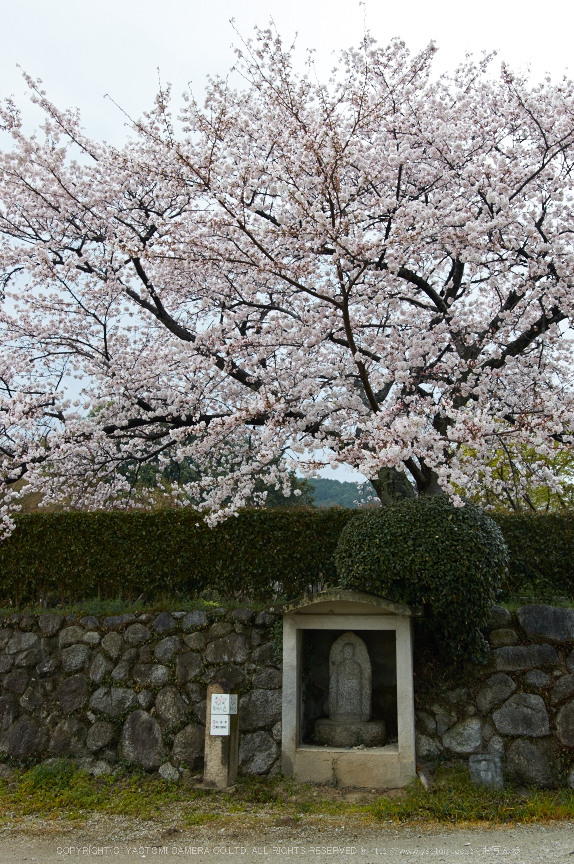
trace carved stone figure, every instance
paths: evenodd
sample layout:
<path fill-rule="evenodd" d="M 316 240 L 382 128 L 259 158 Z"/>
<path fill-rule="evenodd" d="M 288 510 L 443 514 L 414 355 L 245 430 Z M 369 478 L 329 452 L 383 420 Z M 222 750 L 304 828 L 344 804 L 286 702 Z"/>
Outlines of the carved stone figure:
<path fill-rule="evenodd" d="M 371 693 L 372 681 L 370 660 L 366 646 L 362 639 L 354 633 L 349 631 L 337 639 L 331 648 L 329 662 L 329 719 L 320 718 L 315 725 L 315 734 L 318 742 L 336 747 L 351 747 L 359 745 L 378 746 L 384 744 L 386 737 L 385 725 L 383 721 L 370 721 L 371 713 Z"/>

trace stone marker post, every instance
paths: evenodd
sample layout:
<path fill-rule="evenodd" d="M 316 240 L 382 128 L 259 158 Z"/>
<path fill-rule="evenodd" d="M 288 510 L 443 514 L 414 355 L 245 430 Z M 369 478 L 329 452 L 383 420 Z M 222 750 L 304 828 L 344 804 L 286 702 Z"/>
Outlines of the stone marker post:
<path fill-rule="evenodd" d="M 204 781 L 206 785 L 215 788 L 225 788 L 233 784 L 237 778 L 239 737 L 237 705 L 239 692 L 237 685 L 224 679 L 214 682 L 208 686 L 207 693 Z M 217 699 L 217 694 L 227 698 Z M 229 709 L 230 713 L 222 713 Z"/>

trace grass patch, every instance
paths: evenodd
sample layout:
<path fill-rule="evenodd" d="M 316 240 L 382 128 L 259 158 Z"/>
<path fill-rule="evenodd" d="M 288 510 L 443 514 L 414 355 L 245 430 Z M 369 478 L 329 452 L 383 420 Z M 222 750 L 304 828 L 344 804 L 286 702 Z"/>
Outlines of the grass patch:
<path fill-rule="evenodd" d="M 213 592 L 204 592 L 209 596 L 201 599 L 180 597 L 176 598 L 168 596 L 131 603 L 122 599 L 107 599 L 95 598 L 83 600 L 73 605 L 67 605 L 63 607 L 59 604 L 53 607 L 46 608 L 36 605 L 25 605 L 21 607 L 0 607 L 0 615 L 6 618 L 13 614 L 43 615 L 49 613 L 65 615 L 73 614 L 78 617 L 90 615 L 100 617 L 130 613 L 134 614 L 143 613 L 157 614 L 164 611 L 192 611 L 197 609 L 209 612 L 214 609 L 223 607 L 227 610 L 248 607 L 258 611 L 266 608 L 265 604 L 258 602 L 240 602 L 219 597 Z"/>
<path fill-rule="evenodd" d="M 310 824 L 320 820 L 323 827 L 340 822 L 357 829 L 386 822 L 491 823 L 498 824 L 512 822 L 531 823 L 574 818 L 574 792 L 570 790 L 528 790 L 511 787 L 501 790 L 479 788 L 470 783 L 466 766 L 439 769 L 433 787 L 427 792 L 417 780 L 404 790 L 394 790 L 386 794 L 377 791 L 340 789 L 296 783 L 290 779 L 242 778 L 230 790 L 216 791 L 164 782 L 156 776 L 137 773 L 121 777 L 92 777 L 64 759 L 15 773 L 10 780 L 0 781 L 0 824 L 33 815 L 50 821 L 60 818 L 75 822 L 95 813 L 124 816 L 173 824 L 174 819 L 184 828 L 220 822 L 239 825 L 255 817 L 277 825 Z"/>
<path fill-rule="evenodd" d="M 414 820 L 446 822 L 452 823 L 465 822 L 520 823 L 574 818 L 574 791 L 569 789 L 551 790 L 528 790 L 512 787 L 496 790 L 475 786 L 469 779 L 468 769 L 462 765 L 447 769 L 439 769 L 434 786 L 427 791 L 417 779 L 407 787 L 405 796 L 398 798 L 381 797 L 373 804 L 372 812 L 377 819 L 403 822 Z"/>

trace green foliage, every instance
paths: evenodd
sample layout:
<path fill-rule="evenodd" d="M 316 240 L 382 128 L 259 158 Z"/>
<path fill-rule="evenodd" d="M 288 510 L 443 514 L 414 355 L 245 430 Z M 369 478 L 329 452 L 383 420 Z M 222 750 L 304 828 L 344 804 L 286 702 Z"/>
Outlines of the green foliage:
<path fill-rule="evenodd" d="M 430 623 L 439 638 L 439 642 L 450 655 L 479 661 L 487 658 L 488 650 L 479 628 L 488 618 L 507 559 L 507 551 L 502 534 L 496 524 L 472 503 L 458 509 L 444 495 L 402 501 L 392 506 L 357 514 L 342 531 L 336 554 L 336 564 L 341 584 L 345 587 L 361 589 L 407 604 L 426 604 L 430 612 Z"/>
<path fill-rule="evenodd" d="M 380 820 L 408 821 L 412 820 L 448 822 L 484 821 L 496 823 L 519 822 L 523 823 L 551 819 L 571 819 L 574 815 L 574 792 L 566 788 L 557 791 L 533 790 L 525 796 L 524 791 L 509 787 L 502 789 L 492 789 L 472 784 L 467 767 L 461 765 L 453 768 L 444 768 L 438 771 L 433 787 L 427 791 L 417 779 L 410 784 L 404 798 L 379 798 L 372 807 L 373 813 Z"/>
<path fill-rule="evenodd" d="M 327 478 L 314 478 L 309 482 L 315 497 L 315 505 L 319 507 L 329 507 L 336 506 L 354 509 L 358 508 L 357 500 L 368 499 L 368 496 L 376 496 L 375 491 L 370 483 L 364 483 L 362 491 L 359 490 L 357 484 L 353 482 L 343 481 Z"/>
<path fill-rule="evenodd" d="M 503 584 L 505 598 L 521 597 L 541 602 L 552 602 L 565 597 L 571 599 L 574 595 L 574 511 L 532 514 L 522 513 L 509 514 L 499 513 L 491 514 L 503 533 L 509 552 L 508 575 Z"/>
<path fill-rule="evenodd" d="M 194 597 L 213 591 L 223 598 L 248 597 L 254 599 L 272 599 L 278 590 L 290 597 L 303 593 L 310 584 L 333 582 L 335 578 L 333 555 L 340 531 L 352 514 L 349 510 L 283 509 L 249 509 L 211 529 L 197 512 L 185 508 L 153 511 L 30 514 L 18 518 L 16 531 L 0 547 L 0 605 L 20 605 L 48 599 L 74 603 L 86 597 L 118 598 L 130 602 L 143 593 L 147 599 L 164 595 Z"/>

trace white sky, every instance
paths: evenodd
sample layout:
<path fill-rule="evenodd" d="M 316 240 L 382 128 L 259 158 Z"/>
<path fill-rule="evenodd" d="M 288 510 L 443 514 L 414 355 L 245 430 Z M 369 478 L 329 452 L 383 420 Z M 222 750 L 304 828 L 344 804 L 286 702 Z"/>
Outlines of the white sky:
<path fill-rule="evenodd" d="M 80 107 L 87 134 L 120 144 L 124 135 L 124 118 L 111 101 L 102 98 L 107 93 L 134 117 L 151 105 L 157 86 L 159 66 L 162 81 L 172 83 L 175 105 L 189 81 L 196 95 L 201 95 L 207 75 L 225 75 L 234 61 L 232 43 L 239 44 L 229 20 L 233 18 L 239 34 L 249 38 L 255 25 L 266 27 L 272 17 L 285 42 L 292 40 L 296 33 L 302 63 L 307 49 L 314 49 L 319 73 L 325 73 L 332 67 L 338 50 L 359 44 L 365 25 L 382 45 L 397 35 L 415 52 L 434 39 L 439 49 L 435 66 L 441 72 L 463 60 L 466 52 L 498 51 L 498 59 L 519 70 L 529 67 L 535 80 L 549 72 L 554 79 L 574 74 L 572 51 L 574 13 L 568 0 L 536 5 L 525 0 L 480 0 L 471 4 L 462 0 L 409 0 L 391 3 L 378 0 L 239 0 L 161 0 L 21 0 L 9 3 L 5 0 L 0 18 L 4 35 L 0 60 L 0 99 L 13 94 L 19 106 L 25 104 L 25 87 L 17 63 L 34 77 L 42 78 L 49 98 L 61 108 Z M 326 469 L 322 475 L 352 480 L 352 474 L 341 469 L 336 473 Z M 30 123 L 34 115 L 25 112 Z"/>

